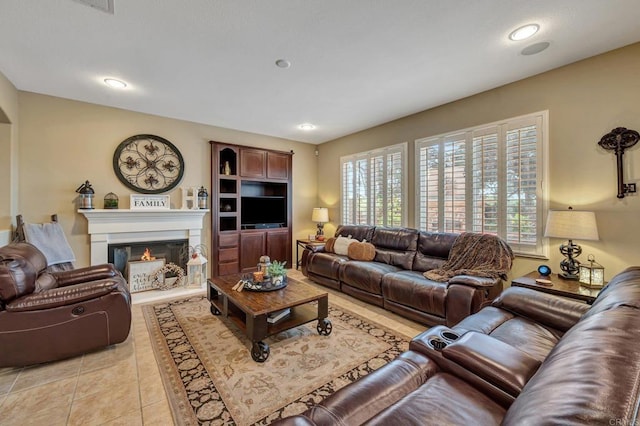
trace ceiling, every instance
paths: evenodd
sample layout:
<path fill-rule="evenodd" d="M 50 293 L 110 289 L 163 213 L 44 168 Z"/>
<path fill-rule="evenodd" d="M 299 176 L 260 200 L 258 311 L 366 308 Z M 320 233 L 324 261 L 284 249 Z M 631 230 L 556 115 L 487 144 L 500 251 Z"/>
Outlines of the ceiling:
<path fill-rule="evenodd" d="M 0 7 L 0 70 L 18 89 L 195 122 L 318 144 L 629 44 L 640 41 L 640 0 L 283 0 L 114 0 L 114 14 L 84 5 L 80 0 L 2 0 Z M 540 24 L 540 31 L 529 40 L 514 42 L 508 39 L 509 32 L 531 21 Z M 526 46 L 547 41 L 551 46 L 540 53 L 527 56 L 520 53 Z M 127 89 L 111 89 L 102 82 L 107 76 L 127 81 Z M 298 128 L 299 123 L 312 122 L 317 128 L 309 132 Z M 277 68 L 276 59 L 290 60 L 290 68 Z"/>

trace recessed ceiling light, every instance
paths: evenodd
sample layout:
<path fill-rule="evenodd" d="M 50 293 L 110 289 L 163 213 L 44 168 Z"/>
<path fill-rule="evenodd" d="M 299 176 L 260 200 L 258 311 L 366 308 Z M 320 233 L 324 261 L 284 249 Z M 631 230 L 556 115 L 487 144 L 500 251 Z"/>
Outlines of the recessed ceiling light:
<path fill-rule="evenodd" d="M 514 41 L 518 41 L 526 39 L 532 36 L 537 33 L 540 27 L 536 24 L 528 24 L 517 29 L 510 33 L 509 38 Z"/>
<path fill-rule="evenodd" d="M 290 61 L 289 61 L 285 59 L 279 59 L 275 61 L 276 66 L 277 66 L 281 68 L 289 68 L 291 65 Z"/>
<path fill-rule="evenodd" d="M 103 82 L 112 88 L 122 89 L 127 87 L 127 84 L 123 81 L 111 78 L 105 78 Z"/>
<path fill-rule="evenodd" d="M 308 131 L 316 128 L 316 126 L 310 123 L 303 123 L 298 126 L 299 129 Z"/>

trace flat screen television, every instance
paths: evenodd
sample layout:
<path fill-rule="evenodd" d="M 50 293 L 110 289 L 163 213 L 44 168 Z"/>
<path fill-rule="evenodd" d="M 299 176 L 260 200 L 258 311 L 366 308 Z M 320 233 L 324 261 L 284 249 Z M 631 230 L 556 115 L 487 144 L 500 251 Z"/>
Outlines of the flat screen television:
<path fill-rule="evenodd" d="M 277 227 L 285 227 L 287 224 L 287 203 L 285 197 L 266 196 L 250 197 L 241 197 L 241 225 L 242 229 L 272 228 Z"/>

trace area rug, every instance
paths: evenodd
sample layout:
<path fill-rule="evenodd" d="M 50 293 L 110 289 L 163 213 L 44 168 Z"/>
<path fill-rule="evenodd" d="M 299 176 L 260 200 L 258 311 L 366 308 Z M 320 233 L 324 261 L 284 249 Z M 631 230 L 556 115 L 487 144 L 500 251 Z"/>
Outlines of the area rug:
<path fill-rule="evenodd" d="M 270 355 L 264 363 L 253 362 L 249 351 L 251 343 L 237 326 L 225 317 L 211 315 L 209 303 L 205 297 L 200 296 L 144 306 L 143 311 L 175 423 L 179 425 L 266 425 L 280 418 L 300 413 L 342 387 L 387 363 L 408 348 L 408 339 L 346 310 L 331 307 L 328 314 L 334 328 L 328 337 L 317 334 L 315 321 L 271 337 L 265 340 L 270 346 Z"/>

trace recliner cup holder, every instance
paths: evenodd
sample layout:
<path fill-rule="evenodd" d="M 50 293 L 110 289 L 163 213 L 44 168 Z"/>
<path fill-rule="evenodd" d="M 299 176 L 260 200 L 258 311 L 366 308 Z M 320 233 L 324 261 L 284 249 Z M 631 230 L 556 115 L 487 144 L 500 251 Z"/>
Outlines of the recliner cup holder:
<path fill-rule="evenodd" d="M 428 339 L 428 344 L 434 349 L 439 351 L 443 349 L 447 346 L 447 341 L 437 336 L 429 336 Z"/>
<path fill-rule="evenodd" d="M 456 341 L 459 337 L 460 339 L 460 335 L 455 332 L 451 330 L 446 330 L 441 332 L 440 331 L 440 336 L 446 340 L 451 342 Z"/>

